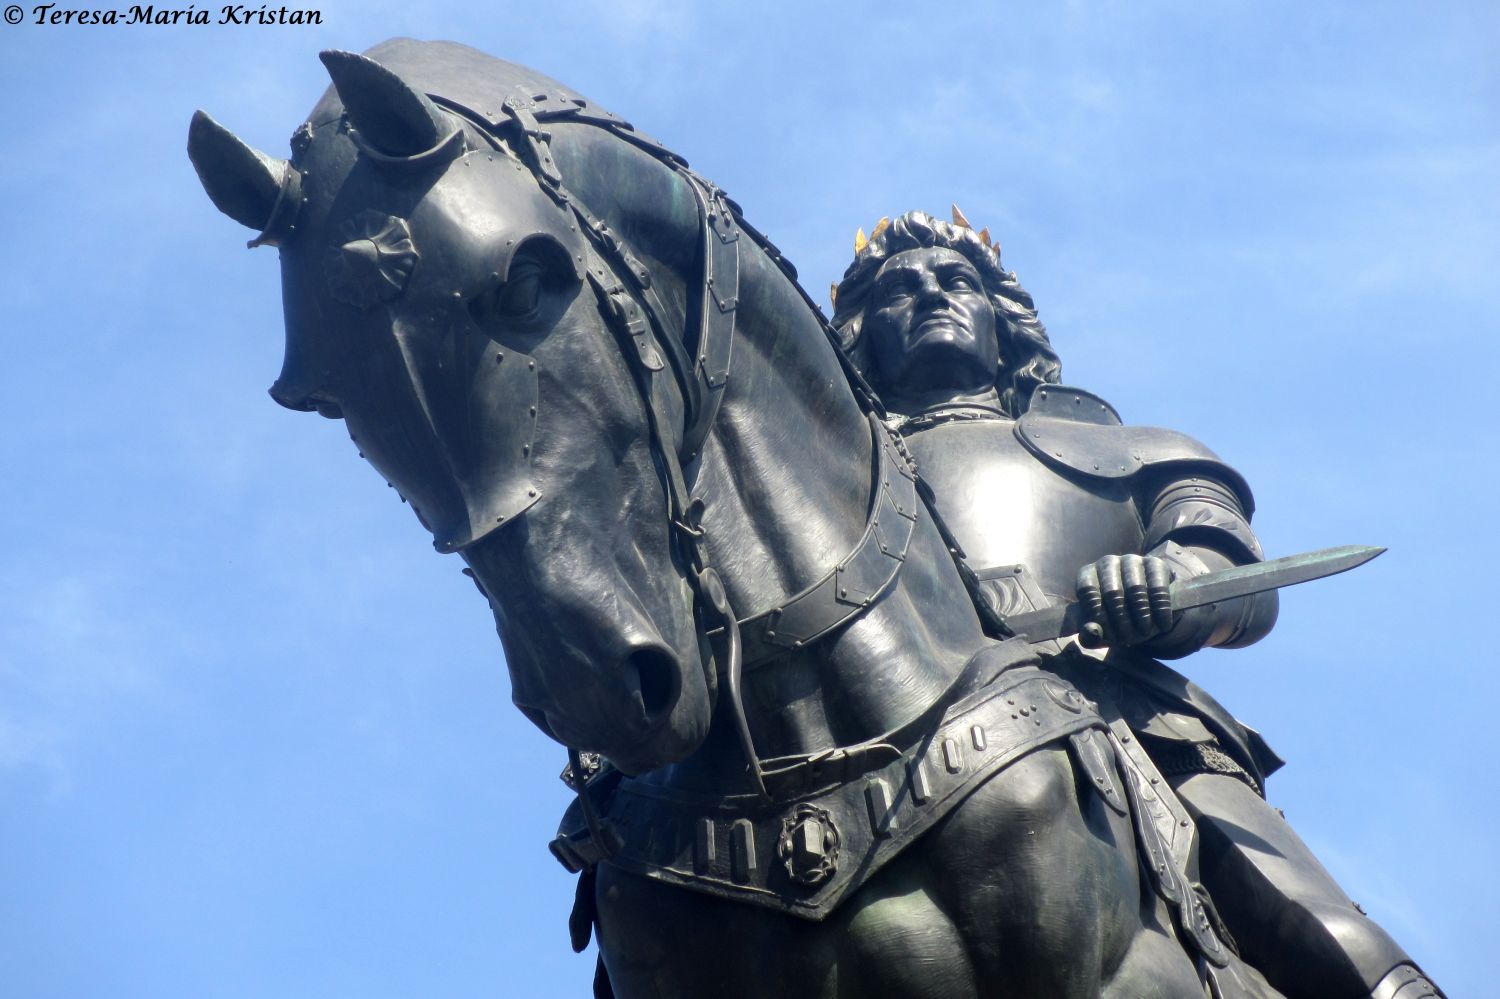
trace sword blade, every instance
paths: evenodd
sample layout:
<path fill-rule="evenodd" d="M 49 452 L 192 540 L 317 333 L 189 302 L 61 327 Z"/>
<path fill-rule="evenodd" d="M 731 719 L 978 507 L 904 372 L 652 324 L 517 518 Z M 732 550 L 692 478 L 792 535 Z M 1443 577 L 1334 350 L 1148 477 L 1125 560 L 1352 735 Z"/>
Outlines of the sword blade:
<path fill-rule="evenodd" d="M 1173 583 L 1170 588 L 1173 612 L 1279 588 L 1330 576 L 1356 568 L 1386 551 L 1383 547 L 1352 545 L 1325 549 L 1232 568 Z"/>
<path fill-rule="evenodd" d="M 1326 577 L 1350 570 L 1364 564 L 1385 551 L 1384 547 L 1352 545 L 1330 548 L 1227 569 L 1172 583 L 1169 591 L 1174 612 L 1254 594 Z M 1011 631 L 1033 643 L 1077 634 L 1087 620 L 1078 603 L 1064 603 L 1004 618 Z"/>

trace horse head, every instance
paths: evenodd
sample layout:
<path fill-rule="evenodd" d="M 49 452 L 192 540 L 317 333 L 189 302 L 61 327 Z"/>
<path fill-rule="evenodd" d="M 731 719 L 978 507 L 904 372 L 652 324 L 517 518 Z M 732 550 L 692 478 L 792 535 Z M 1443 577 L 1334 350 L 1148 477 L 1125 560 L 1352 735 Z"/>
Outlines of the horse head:
<path fill-rule="evenodd" d="M 333 85 L 293 138 L 290 162 L 254 150 L 199 111 L 190 128 L 189 152 L 208 195 L 224 213 L 261 233 L 250 244 L 280 247 L 286 326 L 286 363 L 270 394 L 283 406 L 343 419 L 362 456 L 409 502 L 440 551 L 460 553 L 491 604 L 506 652 L 516 704 L 545 731 L 572 747 L 600 751 L 628 772 L 647 770 L 690 755 L 707 733 L 715 693 L 683 561 L 675 545 L 645 398 L 669 415 L 683 411 L 678 387 L 667 378 L 643 396 L 598 290 L 613 281 L 591 249 L 569 204 L 548 190 L 518 115 L 510 132 L 486 127 L 485 114 L 503 118 L 505 97 L 563 89 L 529 71 L 457 46 L 396 41 L 372 51 L 380 60 L 339 52 L 323 53 Z"/>

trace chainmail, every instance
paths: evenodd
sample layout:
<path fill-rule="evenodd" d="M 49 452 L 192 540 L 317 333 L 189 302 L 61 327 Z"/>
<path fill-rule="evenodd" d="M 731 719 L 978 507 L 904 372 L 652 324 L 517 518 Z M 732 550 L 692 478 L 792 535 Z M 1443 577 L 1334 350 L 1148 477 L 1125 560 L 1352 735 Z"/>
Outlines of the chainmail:
<path fill-rule="evenodd" d="M 1201 773 L 1231 776 L 1242 781 L 1259 795 L 1262 791 L 1256 779 L 1228 754 L 1224 752 L 1216 740 L 1203 743 L 1190 743 L 1157 739 L 1143 739 L 1143 743 L 1149 741 L 1148 755 L 1161 773 L 1167 777 L 1191 775 Z"/>

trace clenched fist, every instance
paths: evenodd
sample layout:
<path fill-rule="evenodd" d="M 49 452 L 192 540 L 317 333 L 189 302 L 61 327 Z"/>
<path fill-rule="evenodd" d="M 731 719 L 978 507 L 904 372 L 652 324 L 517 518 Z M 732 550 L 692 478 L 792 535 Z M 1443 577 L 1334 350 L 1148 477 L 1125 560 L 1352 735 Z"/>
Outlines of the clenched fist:
<path fill-rule="evenodd" d="M 1174 577 L 1173 566 L 1157 556 L 1129 554 L 1106 556 L 1080 569 L 1077 586 L 1080 604 L 1093 628 L 1086 626 L 1079 639 L 1087 645 L 1134 645 L 1149 641 L 1171 630 L 1175 624 L 1169 590 Z"/>

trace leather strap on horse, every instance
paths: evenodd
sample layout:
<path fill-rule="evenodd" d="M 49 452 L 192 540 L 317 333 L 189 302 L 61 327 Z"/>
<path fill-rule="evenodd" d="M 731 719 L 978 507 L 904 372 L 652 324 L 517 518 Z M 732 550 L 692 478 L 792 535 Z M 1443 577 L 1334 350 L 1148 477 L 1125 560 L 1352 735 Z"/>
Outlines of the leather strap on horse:
<path fill-rule="evenodd" d="M 702 606 L 708 607 L 719 619 L 719 627 L 711 632 L 725 635 L 725 654 L 720 662 L 725 686 L 721 693 L 729 698 L 731 713 L 753 787 L 763 797 L 766 793 L 761 767 L 744 711 L 741 681 L 743 667 L 738 622 L 716 570 L 711 566 L 700 521 L 703 508 L 702 500 L 692 497 L 686 484 L 677 450 L 667 445 L 654 397 L 652 378 L 663 367 L 660 363 L 652 366 L 658 339 L 647 324 L 631 322 L 640 313 L 633 300 L 618 285 L 607 282 L 608 273 L 594 247 L 590 244 L 588 275 L 601 304 L 601 311 L 620 337 L 625 356 L 639 361 L 631 366 L 645 409 L 650 437 L 662 470 L 669 518 L 690 564 L 687 576 Z M 712 674 L 705 677 L 712 684 Z"/>
<path fill-rule="evenodd" d="M 683 463 L 688 464 L 697 458 L 717 415 L 729 374 L 739 290 L 739 228 L 723 194 L 683 166 L 680 173 L 692 189 L 698 202 L 700 219 L 702 287 L 691 377 L 683 378 L 701 394 L 695 415 L 687 421 L 680 449 Z"/>
<path fill-rule="evenodd" d="M 897 443 L 874 415 L 870 417 L 874 457 L 873 484 L 865 529 L 854 549 L 815 583 L 776 606 L 739 621 L 745 647 L 745 669 L 749 669 L 805 646 L 858 617 L 893 584 L 904 561 L 919 513 L 916 476 L 908 461 L 898 452 Z"/>
<path fill-rule="evenodd" d="M 504 99 L 500 112 L 480 111 L 439 95 L 430 95 L 434 101 L 474 123 L 490 136 L 509 130 L 518 132 L 517 151 L 548 195 L 572 212 L 603 255 L 633 281 L 632 293 L 657 330 L 660 346 L 673 368 L 683 392 L 686 420 L 678 452 L 682 465 L 690 465 L 698 455 L 715 418 L 728 375 L 738 297 L 738 212 L 723 192 L 687 168 L 687 162 L 612 113 L 565 94 L 514 94 Z M 605 223 L 586 209 L 568 190 L 548 147 L 552 135 L 542 126 L 555 122 L 570 122 L 601 127 L 660 160 L 689 183 L 698 206 L 700 222 L 701 294 L 696 317 L 688 320 L 681 339 L 667 335 L 664 309 L 652 285 L 648 269 Z"/>
<path fill-rule="evenodd" d="M 516 131 L 515 144 L 544 192 L 573 213 L 589 240 L 588 276 L 606 319 L 619 334 L 645 408 L 652 445 L 662 467 L 669 516 L 678 541 L 690 564 L 687 576 L 699 603 L 719 619 L 717 631 L 725 635 L 725 651 L 720 660 L 724 686 L 753 789 L 762 796 L 766 794 L 760 765 L 744 712 L 741 685 L 742 663 L 737 620 L 719 576 L 710 563 L 700 520 L 704 504 L 690 495 L 681 466 L 696 458 L 715 418 L 727 377 L 738 297 L 738 234 L 733 215 L 719 191 L 686 169 L 687 163 L 610 113 L 589 107 L 581 98 L 542 94 L 506 97 L 500 113 L 479 111 L 432 94 L 433 99 L 477 125 L 492 141 L 505 130 Z M 660 159 L 688 182 L 699 206 L 704 291 L 699 297 L 698 322 L 687 324 L 696 334 L 696 359 L 688 357 L 683 338 L 671 337 L 664 322 L 665 311 L 651 285 L 650 273 L 629 247 L 569 192 L 547 146 L 551 136 L 541 124 L 559 119 L 603 127 Z M 670 361 L 682 395 L 686 417 L 679 445 L 671 447 L 655 401 L 652 378 L 663 368 L 662 353 Z M 622 275 L 634 286 L 627 288 L 617 280 Z"/>
<path fill-rule="evenodd" d="M 589 240 L 588 277 L 605 316 L 620 337 L 646 411 L 650 435 L 662 469 L 669 515 L 690 566 L 688 577 L 700 602 L 720 620 L 708 633 L 725 641 L 721 665 L 724 690 L 754 790 L 767 797 L 763 771 L 743 707 L 742 670 L 815 640 L 862 614 L 893 582 L 904 560 L 921 503 L 910 461 L 899 441 L 879 420 L 885 414 L 873 392 L 844 354 L 826 317 L 796 281 L 796 271 L 765 236 L 745 223 L 737 206 L 720 191 L 687 168 L 687 163 L 612 114 L 590 106 L 581 98 L 543 94 L 507 96 L 499 113 L 479 111 L 434 95 L 435 100 L 481 127 L 492 142 L 506 130 L 544 192 L 573 213 Z M 742 230 L 785 272 L 820 322 L 859 403 L 871 418 L 875 465 L 867 525 L 856 548 L 816 583 L 777 606 L 739 621 L 708 555 L 701 520 L 703 505 L 688 489 L 682 467 L 697 458 L 715 420 L 728 377 L 739 291 L 738 242 Z M 632 250 L 570 193 L 548 147 L 551 136 L 542 125 L 556 120 L 599 126 L 653 155 L 679 175 L 693 192 L 699 210 L 702 283 L 696 318 L 690 318 L 681 338 L 670 335 L 649 272 Z M 663 354 L 673 370 L 684 402 L 685 421 L 677 447 L 671 446 L 655 401 L 653 377 L 664 368 Z M 748 659 L 742 655 L 741 626 L 750 642 Z"/>

